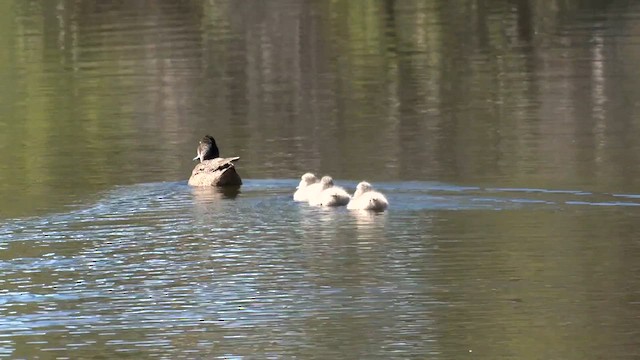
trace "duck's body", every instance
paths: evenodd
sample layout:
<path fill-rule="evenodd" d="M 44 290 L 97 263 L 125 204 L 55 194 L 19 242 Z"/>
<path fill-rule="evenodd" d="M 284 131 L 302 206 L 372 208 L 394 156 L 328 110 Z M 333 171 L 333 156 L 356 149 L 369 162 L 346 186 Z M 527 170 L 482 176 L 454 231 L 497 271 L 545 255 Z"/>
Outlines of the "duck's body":
<path fill-rule="evenodd" d="M 314 174 L 310 173 L 305 173 L 301 178 L 301 180 L 297 189 L 293 196 L 294 201 L 304 202 L 309 200 L 310 187 L 318 182 L 317 178 Z"/>
<path fill-rule="evenodd" d="M 242 180 L 236 171 L 234 163 L 240 157 L 234 157 L 230 158 L 217 158 L 203 161 L 194 168 L 188 184 L 192 186 L 238 186 L 242 184 Z"/>
<path fill-rule="evenodd" d="M 347 205 L 347 209 L 362 210 L 383 211 L 387 209 L 389 205 L 388 201 L 384 195 L 374 190 L 368 182 L 360 182 L 357 186 L 356 190 L 352 198 Z"/>
<path fill-rule="evenodd" d="M 334 185 L 332 177 L 324 176 L 318 184 L 314 184 L 311 186 L 319 185 L 318 189 L 309 195 L 309 204 L 313 206 L 340 206 L 347 205 L 351 197 L 343 188 Z"/>
<path fill-rule="evenodd" d="M 239 186 L 243 183 L 235 168 L 234 162 L 240 159 L 239 157 L 219 158 L 219 151 L 213 137 L 206 135 L 200 142 L 197 151 L 197 155 L 194 160 L 200 159 L 200 163 L 196 165 L 188 182 L 192 186 Z"/>

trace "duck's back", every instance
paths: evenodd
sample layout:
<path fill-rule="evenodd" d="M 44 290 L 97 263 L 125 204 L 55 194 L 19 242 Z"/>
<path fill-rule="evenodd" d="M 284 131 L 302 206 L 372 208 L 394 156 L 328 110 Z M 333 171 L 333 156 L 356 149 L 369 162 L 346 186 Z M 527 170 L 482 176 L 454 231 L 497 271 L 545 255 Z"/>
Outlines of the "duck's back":
<path fill-rule="evenodd" d="M 230 158 L 217 158 L 203 161 L 195 166 L 190 177 L 188 184 L 192 186 L 238 186 L 242 184 L 241 178 L 237 173 L 235 169 L 234 162 L 240 158 L 238 157 L 232 157 Z"/>

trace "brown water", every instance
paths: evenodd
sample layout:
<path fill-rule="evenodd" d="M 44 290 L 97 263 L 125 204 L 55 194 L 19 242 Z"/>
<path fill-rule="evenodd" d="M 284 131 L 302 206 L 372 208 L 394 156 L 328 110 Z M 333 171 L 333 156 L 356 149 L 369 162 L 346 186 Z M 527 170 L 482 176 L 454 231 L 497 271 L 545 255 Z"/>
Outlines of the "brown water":
<path fill-rule="evenodd" d="M 0 2 L 0 277 L 0 358 L 239 358 L 632 359 L 640 357 L 640 69 L 640 6 L 631 1 L 362 1 L 9 1 Z M 392 208 L 383 214 L 317 209 L 290 200 L 300 175 L 307 171 L 330 175 L 350 191 L 364 178 L 388 196 Z M 238 168 L 246 183 L 237 193 L 187 187 L 197 140 L 207 132 L 215 136 L 224 156 L 242 156 Z"/>

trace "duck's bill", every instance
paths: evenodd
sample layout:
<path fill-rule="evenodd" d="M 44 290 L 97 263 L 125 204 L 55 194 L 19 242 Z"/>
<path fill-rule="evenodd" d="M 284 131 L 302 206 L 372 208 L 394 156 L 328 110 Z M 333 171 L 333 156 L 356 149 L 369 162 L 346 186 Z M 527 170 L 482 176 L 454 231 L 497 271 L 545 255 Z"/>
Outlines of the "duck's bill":
<path fill-rule="evenodd" d="M 192 161 L 199 160 L 200 156 L 199 158 L 199 155 L 198 155 L 192 159 Z"/>

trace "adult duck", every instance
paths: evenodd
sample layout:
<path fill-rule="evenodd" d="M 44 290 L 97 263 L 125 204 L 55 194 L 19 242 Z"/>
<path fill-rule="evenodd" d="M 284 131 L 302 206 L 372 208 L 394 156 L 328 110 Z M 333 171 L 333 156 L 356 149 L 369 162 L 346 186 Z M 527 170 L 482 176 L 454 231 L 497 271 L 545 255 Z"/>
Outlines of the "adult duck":
<path fill-rule="evenodd" d="M 200 162 L 193 170 L 190 178 L 188 184 L 192 186 L 239 186 L 243 183 L 235 168 L 234 162 L 239 160 L 239 157 L 221 158 L 214 137 L 207 135 L 200 140 L 197 150 L 197 155 L 193 160 L 199 160 Z"/>

